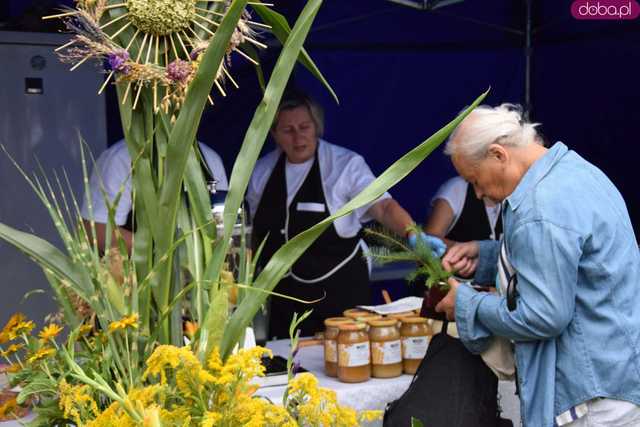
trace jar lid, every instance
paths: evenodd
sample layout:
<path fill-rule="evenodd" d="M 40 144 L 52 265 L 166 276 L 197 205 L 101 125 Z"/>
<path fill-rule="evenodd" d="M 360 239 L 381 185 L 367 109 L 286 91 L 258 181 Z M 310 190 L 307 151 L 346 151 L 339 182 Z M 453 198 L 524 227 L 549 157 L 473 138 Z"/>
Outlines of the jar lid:
<path fill-rule="evenodd" d="M 324 320 L 325 327 L 326 326 L 336 326 L 340 324 L 340 323 L 351 322 L 354 320 L 347 317 L 332 317 Z"/>
<path fill-rule="evenodd" d="M 343 316 L 352 318 L 357 316 L 370 314 L 370 312 L 361 309 L 353 308 L 354 309 L 350 309 L 343 311 Z"/>
<path fill-rule="evenodd" d="M 365 329 L 367 325 L 363 323 L 349 322 L 347 323 L 339 323 L 338 327 L 340 331 L 356 331 L 365 330 Z"/>
<path fill-rule="evenodd" d="M 403 312 L 390 314 L 387 315 L 388 318 L 400 319 L 404 317 L 409 317 L 407 316 L 415 317 L 416 315 L 417 314 L 413 311 L 407 311 Z"/>
<path fill-rule="evenodd" d="M 398 320 L 389 318 L 385 319 L 381 319 L 370 319 L 372 320 L 367 319 L 367 322 L 370 326 L 375 327 L 396 326 L 398 322 Z"/>
<path fill-rule="evenodd" d="M 402 323 L 416 324 L 420 324 L 422 323 L 426 324 L 428 320 L 427 318 L 416 316 L 406 316 L 408 317 L 403 317 L 401 320 Z"/>

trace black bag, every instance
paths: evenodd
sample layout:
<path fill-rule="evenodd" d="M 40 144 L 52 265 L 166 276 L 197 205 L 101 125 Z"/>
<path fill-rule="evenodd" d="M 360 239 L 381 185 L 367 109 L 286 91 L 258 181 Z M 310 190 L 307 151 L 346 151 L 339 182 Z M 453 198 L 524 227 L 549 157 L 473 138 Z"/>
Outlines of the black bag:
<path fill-rule="evenodd" d="M 500 418 L 497 400 L 498 379 L 482 360 L 480 356 L 470 353 L 464 346 L 461 341 L 446 334 L 447 321 L 443 326 L 443 332 L 433 336 L 426 354 L 417 371 L 408 389 L 399 399 L 388 404 L 384 416 L 383 427 L 410 427 L 412 417 L 420 420 L 425 427 L 506 427 L 514 425 L 510 421 Z"/>

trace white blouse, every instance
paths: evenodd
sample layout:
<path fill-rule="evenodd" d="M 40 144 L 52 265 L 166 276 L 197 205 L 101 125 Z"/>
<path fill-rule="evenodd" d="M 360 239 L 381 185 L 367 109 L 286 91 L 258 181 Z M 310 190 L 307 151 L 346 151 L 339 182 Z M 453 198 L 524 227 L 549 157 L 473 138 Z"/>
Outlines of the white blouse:
<path fill-rule="evenodd" d="M 108 220 L 108 211 L 101 190 L 101 183 L 104 188 L 107 197 L 110 201 L 114 200 L 124 183 L 124 190 L 116 208 L 115 221 L 116 225 L 124 225 L 132 208 L 131 189 L 131 159 L 125 141 L 121 140 L 107 149 L 98 157 L 90 178 L 89 187 L 93 209 L 94 221 L 107 224 Z M 227 176 L 221 158 L 214 150 L 203 144 L 199 143 L 202 154 L 214 178 L 218 182 L 216 188 L 220 190 L 228 190 Z M 84 196 L 81 210 L 82 218 L 90 219 L 87 197 Z"/>
<path fill-rule="evenodd" d="M 372 182 L 376 179 L 362 156 L 346 148 L 332 144 L 320 139 L 318 143 L 318 151 L 320 172 L 323 179 L 323 189 L 330 214 L 334 213 L 358 194 Z M 248 186 L 246 198 L 250 206 L 251 215 L 254 216 L 261 199 L 263 191 L 282 152 L 283 151 L 278 148 L 259 159 L 257 163 Z M 367 212 L 371 206 L 380 200 L 391 197 L 387 192 L 377 200 L 356 210 L 348 215 L 337 219 L 334 223 L 338 235 L 344 238 L 349 238 L 355 236 L 361 228 L 361 224 L 373 219 Z M 299 164 L 284 163 L 287 183 L 287 207 L 288 209 L 295 195 L 300 188 L 310 170 L 314 160 L 313 158 L 303 163 Z"/>

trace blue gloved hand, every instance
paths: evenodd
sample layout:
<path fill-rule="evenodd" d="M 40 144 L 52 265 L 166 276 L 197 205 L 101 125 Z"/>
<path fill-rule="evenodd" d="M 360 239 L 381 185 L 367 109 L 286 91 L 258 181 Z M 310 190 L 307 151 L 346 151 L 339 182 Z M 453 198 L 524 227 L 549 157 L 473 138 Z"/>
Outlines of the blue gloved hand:
<path fill-rule="evenodd" d="M 444 254 L 447 248 L 443 240 L 435 236 L 420 232 L 420 234 L 411 233 L 408 237 L 408 242 L 412 249 L 416 248 L 418 236 L 425 246 L 431 249 L 433 256 L 439 258 Z"/>

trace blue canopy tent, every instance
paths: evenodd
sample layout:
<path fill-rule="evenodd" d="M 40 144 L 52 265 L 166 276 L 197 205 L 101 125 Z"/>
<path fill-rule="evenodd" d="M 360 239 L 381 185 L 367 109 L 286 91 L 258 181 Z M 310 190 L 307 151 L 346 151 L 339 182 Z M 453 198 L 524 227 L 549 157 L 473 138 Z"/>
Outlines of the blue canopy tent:
<path fill-rule="evenodd" d="M 530 1 L 529 21 L 526 1 L 462 2 L 430 11 L 419 10 L 382 0 L 351 0 L 347 2 L 325 1 L 306 44 L 308 50 L 339 96 L 341 104 L 337 105 L 325 89 L 302 67 L 294 75 L 294 84 L 305 89 L 322 102 L 326 111 L 326 139 L 361 153 L 377 173 L 439 128 L 486 88 L 492 87 L 487 103 L 513 102 L 525 105 L 526 69 L 530 71 L 530 119 L 543 124 L 540 129 L 551 142 L 561 140 L 604 170 L 619 188 L 628 204 L 636 230 L 640 225 L 640 203 L 633 189 L 634 135 L 637 125 L 640 88 L 634 81 L 640 70 L 640 57 L 637 46 L 640 39 L 640 21 L 579 21 L 571 17 L 569 1 Z M 200 137 L 220 151 L 230 167 L 242 137 L 242 132 L 261 96 L 250 68 L 241 65 L 235 68 L 242 86 L 238 94 L 220 101 L 205 118 Z M 442 181 L 455 173 L 446 158 L 438 151 L 391 192 L 420 221 L 424 221 L 430 198 Z M 289 1 L 277 6 L 293 22 L 304 1 Z M 531 29 L 530 67 L 527 67 L 525 47 L 528 21 Z M 263 63 L 268 70 L 273 56 L 265 53 Z"/>

